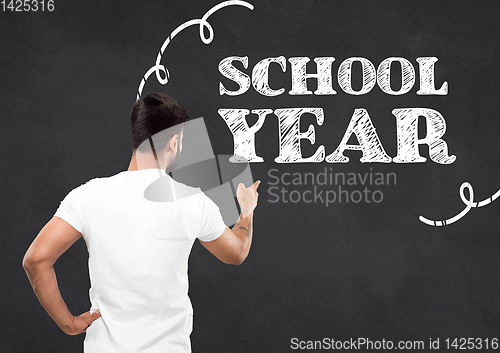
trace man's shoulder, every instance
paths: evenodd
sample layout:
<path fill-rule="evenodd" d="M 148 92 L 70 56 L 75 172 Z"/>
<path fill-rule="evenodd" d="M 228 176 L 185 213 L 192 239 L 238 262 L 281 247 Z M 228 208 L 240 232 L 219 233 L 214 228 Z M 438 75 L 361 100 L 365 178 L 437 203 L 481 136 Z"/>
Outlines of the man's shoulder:
<path fill-rule="evenodd" d="M 173 186 L 176 192 L 176 196 L 179 198 L 192 196 L 196 195 L 201 197 L 203 193 L 201 189 L 198 187 L 194 187 L 172 179 L 173 183 Z"/>
<path fill-rule="evenodd" d="M 91 190 L 106 188 L 114 184 L 119 183 L 119 179 L 121 174 L 121 172 L 114 175 L 109 176 L 97 177 L 93 178 L 82 184 L 76 187 L 71 191 L 74 193 L 85 193 Z"/>
<path fill-rule="evenodd" d="M 107 183 L 111 183 L 123 178 L 124 172 L 120 172 L 113 175 L 107 176 L 96 177 L 89 180 L 84 184 L 93 185 L 103 184 Z"/>

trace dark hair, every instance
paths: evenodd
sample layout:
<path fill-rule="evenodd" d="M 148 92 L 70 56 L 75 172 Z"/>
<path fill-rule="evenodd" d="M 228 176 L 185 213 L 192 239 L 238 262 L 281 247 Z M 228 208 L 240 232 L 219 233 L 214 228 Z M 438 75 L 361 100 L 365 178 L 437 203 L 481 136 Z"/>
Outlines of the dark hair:
<path fill-rule="evenodd" d="M 135 151 L 141 144 L 141 143 L 160 132 L 178 125 L 178 129 L 171 129 L 173 133 L 169 134 L 168 139 L 164 139 L 159 143 L 155 142 L 155 149 L 162 150 L 166 145 L 172 136 L 181 132 L 182 128 L 182 123 L 189 121 L 189 116 L 185 109 L 173 98 L 160 92 L 153 92 L 137 100 L 132 109 L 130 121 L 130 128 L 132 144 Z"/>

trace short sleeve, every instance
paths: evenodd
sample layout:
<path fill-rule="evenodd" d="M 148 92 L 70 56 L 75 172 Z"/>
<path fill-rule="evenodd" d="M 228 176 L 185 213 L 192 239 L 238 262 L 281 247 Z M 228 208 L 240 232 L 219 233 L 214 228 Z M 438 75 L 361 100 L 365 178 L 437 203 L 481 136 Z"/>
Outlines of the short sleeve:
<path fill-rule="evenodd" d="M 202 204 L 202 218 L 201 216 L 202 223 L 201 230 L 198 239 L 202 241 L 212 241 L 216 239 L 221 236 L 224 231 L 226 226 L 224 222 L 218 206 L 207 196 L 203 192 L 202 194 L 203 199 Z"/>
<path fill-rule="evenodd" d="M 61 202 L 59 207 L 54 215 L 62 219 L 68 223 L 74 228 L 81 233 L 83 233 L 84 219 L 83 215 L 84 195 L 84 185 L 81 185 L 70 192 Z"/>

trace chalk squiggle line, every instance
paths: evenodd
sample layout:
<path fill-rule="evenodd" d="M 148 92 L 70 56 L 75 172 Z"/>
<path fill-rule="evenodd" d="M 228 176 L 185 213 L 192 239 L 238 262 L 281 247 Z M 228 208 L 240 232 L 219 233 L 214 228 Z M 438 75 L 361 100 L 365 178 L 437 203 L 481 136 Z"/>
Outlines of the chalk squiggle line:
<path fill-rule="evenodd" d="M 419 216 L 419 220 L 424 223 L 431 226 L 445 226 L 453 223 L 459 220 L 469 212 L 471 208 L 477 207 L 478 208 L 487 205 L 497 199 L 500 195 L 500 189 L 494 194 L 488 198 L 478 202 L 474 202 L 474 192 L 472 187 L 470 183 L 464 182 L 461 186 L 459 191 L 462 201 L 466 206 L 460 213 L 446 220 L 430 220 L 422 216 Z M 465 198 L 464 191 L 467 188 L 469 192 L 469 199 Z"/>
<path fill-rule="evenodd" d="M 201 19 L 195 19 L 187 21 L 179 26 L 174 30 L 171 33 L 164 42 L 157 56 L 155 65 L 150 68 L 142 78 L 138 89 L 137 100 L 139 99 L 141 95 L 146 82 L 153 72 L 155 71 L 158 82 L 163 85 L 167 83 L 170 75 L 168 70 L 165 66 L 160 64 L 164 52 L 168 45 L 175 36 L 184 29 L 190 26 L 199 24 L 199 35 L 204 44 L 209 44 L 213 39 L 213 28 L 207 21 L 208 17 L 220 9 L 232 5 L 238 5 L 243 6 L 253 11 L 253 5 L 247 2 L 239 0 L 231 0 L 222 2 L 208 10 Z M 208 39 L 205 35 L 204 31 L 205 27 L 209 33 Z M 160 71 L 164 74 L 163 79 L 160 74 Z"/>

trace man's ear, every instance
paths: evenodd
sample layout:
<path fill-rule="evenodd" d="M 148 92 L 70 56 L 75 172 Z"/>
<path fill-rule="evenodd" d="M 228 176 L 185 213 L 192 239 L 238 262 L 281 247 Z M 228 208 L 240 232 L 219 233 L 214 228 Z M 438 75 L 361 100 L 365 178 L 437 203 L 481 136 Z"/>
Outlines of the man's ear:
<path fill-rule="evenodd" d="M 177 151 L 177 145 L 179 142 L 179 137 L 176 133 L 170 140 L 168 146 L 169 144 L 169 149 L 173 151 Z"/>

